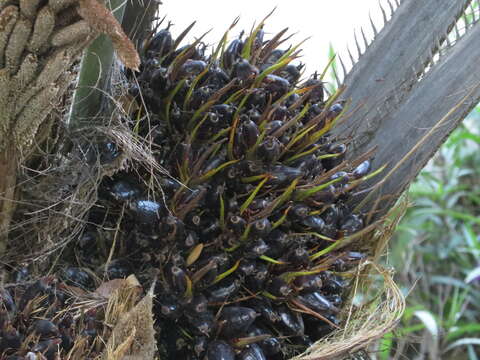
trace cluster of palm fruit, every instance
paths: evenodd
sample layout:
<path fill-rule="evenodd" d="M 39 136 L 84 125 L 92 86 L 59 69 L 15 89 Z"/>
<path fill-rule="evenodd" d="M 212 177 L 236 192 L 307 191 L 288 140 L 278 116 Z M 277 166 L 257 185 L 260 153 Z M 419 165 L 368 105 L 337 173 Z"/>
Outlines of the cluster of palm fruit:
<path fill-rule="evenodd" d="M 161 191 L 149 193 L 143 183 L 150 182 L 148 169 L 120 173 L 103 183 L 103 209 L 110 209 L 110 215 L 123 213 L 122 227 L 136 245 L 130 261 L 139 273 L 153 267 L 158 278 L 155 307 L 159 330 L 158 343 L 161 359 L 172 359 L 285 359 L 298 353 L 339 326 L 339 315 L 347 282 L 340 273 L 353 267 L 365 255 L 350 251 L 333 251 L 339 242 L 364 228 L 363 216 L 353 213 L 344 202 L 370 171 L 370 162 L 364 159 L 352 164 L 343 163 L 347 145 L 328 137 L 328 131 L 343 113 L 343 102 L 327 99 L 322 80 L 315 74 L 303 83 L 299 83 L 303 66 L 290 63 L 298 56 L 297 47 L 281 50 L 283 32 L 265 41 L 262 22 L 244 41 L 241 36 L 227 44 L 225 36 L 210 57 L 200 39 L 191 45 L 178 47 L 186 31 L 177 40 L 173 39 L 168 26 L 155 34 L 143 47 L 143 64 L 137 78 L 130 75 L 131 85 L 129 92 L 143 106 L 132 115 L 131 128 L 149 141 L 156 159 L 171 175 L 160 180 Z"/>
<path fill-rule="evenodd" d="M 151 37 L 143 46 L 140 74 L 125 73 L 130 84 L 129 95 L 138 104 L 124 120 L 135 134 L 145 139 L 157 162 L 170 174 L 160 178 L 152 175 L 151 168 L 143 165 L 121 171 L 103 180 L 98 190 L 98 201 L 90 211 L 86 229 L 75 244 L 72 262 L 113 279 L 135 274 L 146 289 L 155 280 L 155 309 L 159 355 L 161 359 L 253 360 L 290 358 L 340 326 L 340 315 L 350 276 L 343 276 L 364 258 L 364 254 L 338 246 L 357 236 L 365 226 L 362 215 L 354 213 L 346 204 L 349 197 L 371 175 L 369 159 L 344 162 L 347 145 L 340 140 L 330 138 L 328 132 L 343 113 L 344 104 L 333 95 L 328 99 L 321 78 L 316 74 L 301 83 L 303 65 L 291 64 L 298 56 L 298 46 L 280 50 L 285 30 L 265 41 L 262 22 L 244 40 L 242 35 L 228 44 L 225 36 L 210 56 L 200 39 L 189 45 L 179 46 L 190 27 L 174 41 L 168 26 Z M 111 142 L 99 145 L 101 163 L 110 162 L 123 152 L 120 146 Z M 72 267 L 77 286 L 91 288 L 93 283 L 87 272 Z"/>
<path fill-rule="evenodd" d="M 95 340 L 98 334 L 102 332 L 103 325 L 96 308 L 91 309 L 78 316 L 77 312 L 70 310 L 76 299 L 80 290 L 78 280 L 83 283 L 92 279 L 79 268 L 67 268 L 59 277 L 53 276 L 47 276 L 35 281 L 24 281 L 24 277 L 17 273 L 16 277 L 20 282 L 7 285 L 0 290 L 0 359 L 11 360 L 27 359 L 32 360 L 42 359 L 53 360 L 59 359 L 58 354 L 67 354 L 74 346 L 75 341 L 81 339 L 85 348 L 91 348 L 91 358 L 95 358 Z"/>

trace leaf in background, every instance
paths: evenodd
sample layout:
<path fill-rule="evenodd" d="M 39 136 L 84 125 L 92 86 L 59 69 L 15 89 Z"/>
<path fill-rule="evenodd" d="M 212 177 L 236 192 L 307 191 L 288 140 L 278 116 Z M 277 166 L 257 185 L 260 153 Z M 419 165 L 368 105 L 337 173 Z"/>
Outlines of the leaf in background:
<path fill-rule="evenodd" d="M 466 338 L 456 341 L 448 346 L 444 351 L 444 353 L 445 353 L 451 350 L 456 347 L 469 345 L 473 345 L 480 346 L 480 338 Z"/>
<path fill-rule="evenodd" d="M 464 237 L 468 245 L 469 249 L 469 251 L 473 254 L 475 258 L 480 258 L 480 238 L 478 238 L 471 225 L 467 224 L 465 224 L 462 229 L 463 231 Z"/>
<path fill-rule="evenodd" d="M 478 324 L 472 323 L 474 324 L 470 324 L 462 325 L 460 326 L 455 328 L 447 334 L 446 338 L 447 342 L 469 333 L 480 333 L 480 324 Z"/>
<path fill-rule="evenodd" d="M 379 359 L 382 360 L 387 360 L 391 359 L 391 353 L 393 349 L 393 342 L 394 336 L 392 333 L 388 333 L 381 339 L 379 349 L 381 349 Z"/>
<path fill-rule="evenodd" d="M 468 350 L 469 358 L 469 360 L 478 360 L 478 354 L 475 348 L 471 344 L 467 346 Z"/>
<path fill-rule="evenodd" d="M 468 131 L 462 131 L 457 135 L 453 137 L 452 136 L 451 143 L 456 144 L 462 140 L 471 140 L 478 144 L 480 144 L 480 135 L 478 135 Z"/>
<path fill-rule="evenodd" d="M 465 279 L 465 282 L 468 283 L 472 282 L 475 280 L 480 280 L 480 266 L 479 266 L 468 273 Z"/>
<path fill-rule="evenodd" d="M 468 285 L 466 284 L 462 281 L 455 278 L 450 277 L 446 276 L 432 276 L 430 280 L 432 284 L 442 284 L 461 288 L 466 289 L 468 289 Z"/>
<path fill-rule="evenodd" d="M 438 339 L 439 335 L 439 330 L 437 322 L 431 312 L 423 310 L 419 310 L 414 313 L 414 317 L 415 315 L 419 320 L 423 322 L 426 328 L 432 336 L 433 337 Z"/>
<path fill-rule="evenodd" d="M 338 87 L 337 84 L 341 83 L 339 78 L 338 77 L 336 54 L 332 43 L 329 44 L 328 59 L 332 59 L 330 70 L 330 74 L 331 82 L 327 82 L 328 89 L 332 94 L 336 92 Z"/>

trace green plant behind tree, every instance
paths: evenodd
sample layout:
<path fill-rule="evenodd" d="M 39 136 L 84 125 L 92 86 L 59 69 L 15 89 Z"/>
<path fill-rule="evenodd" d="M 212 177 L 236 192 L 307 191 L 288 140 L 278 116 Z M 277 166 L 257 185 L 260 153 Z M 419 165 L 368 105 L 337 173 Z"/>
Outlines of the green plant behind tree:
<path fill-rule="evenodd" d="M 416 358 L 421 359 L 478 359 L 480 346 L 480 208 L 480 127 L 478 123 L 480 116 L 480 107 L 476 107 L 470 115 L 465 125 L 456 130 L 439 152 L 411 186 L 409 193 L 413 206 L 407 213 L 398 229 L 389 260 L 397 271 L 397 280 L 406 292 L 409 306 L 398 329 L 383 338 L 379 347 L 380 359 Z"/>

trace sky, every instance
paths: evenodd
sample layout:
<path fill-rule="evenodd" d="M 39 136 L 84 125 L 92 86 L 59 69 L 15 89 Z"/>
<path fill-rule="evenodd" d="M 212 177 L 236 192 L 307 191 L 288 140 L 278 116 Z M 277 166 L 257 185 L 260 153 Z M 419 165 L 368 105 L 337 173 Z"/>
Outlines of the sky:
<path fill-rule="evenodd" d="M 225 31 L 236 17 L 240 15 L 240 22 L 231 32 L 231 38 L 237 37 L 242 29 L 249 31 L 255 21 L 259 21 L 275 8 L 275 12 L 266 22 L 265 30 L 267 39 L 288 26 L 290 34 L 297 33 L 291 40 L 294 44 L 310 36 L 310 39 L 302 46 L 303 52 L 302 62 L 307 64 L 307 75 L 316 71 L 322 71 L 328 62 L 329 45 L 330 43 L 343 59 L 347 58 L 346 48 L 348 44 L 353 54 L 357 54 L 354 42 L 354 31 L 357 30 L 357 37 L 361 39 L 359 29 L 363 27 L 367 38 L 371 40 L 372 34 L 369 17 L 370 14 L 378 29 L 383 23 L 379 6 L 379 0 L 308 0 L 238 0 L 234 1 L 208 0 L 197 1 L 185 0 L 164 0 L 160 8 L 160 14 L 173 23 L 171 30 L 174 35 L 178 35 L 182 31 L 193 21 L 198 21 L 191 33 L 190 42 L 196 36 L 210 30 L 206 38 L 207 43 L 214 44 L 220 39 Z"/>

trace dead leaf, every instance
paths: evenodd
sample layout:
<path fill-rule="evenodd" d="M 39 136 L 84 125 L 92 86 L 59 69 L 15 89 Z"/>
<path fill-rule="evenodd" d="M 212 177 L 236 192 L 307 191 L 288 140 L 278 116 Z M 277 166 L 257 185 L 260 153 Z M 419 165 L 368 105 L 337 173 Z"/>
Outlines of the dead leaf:
<path fill-rule="evenodd" d="M 132 330 L 131 334 L 119 345 L 117 347 L 113 352 L 108 354 L 108 359 L 111 360 L 121 359 L 125 357 L 126 353 L 129 352 L 134 341 L 135 339 L 136 330 L 135 326 Z M 107 351 L 111 350 L 107 346 Z"/>
<path fill-rule="evenodd" d="M 194 248 L 190 253 L 187 258 L 186 262 L 187 266 L 189 266 L 193 264 L 200 256 L 204 247 L 205 246 L 201 243 L 194 247 Z"/>
<path fill-rule="evenodd" d="M 121 109 L 128 115 L 131 116 L 140 110 L 140 106 L 137 101 L 135 97 L 132 96 L 127 93 L 123 94 L 122 94 L 115 98 L 116 102 L 120 105 Z"/>
<path fill-rule="evenodd" d="M 153 287 L 149 292 L 135 307 L 125 314 L 120 317 L 110 336 L 105 350 L 102 356 L 102 360 L 136 359 L 153 360 L 156 352 L 156 346 L 153 314 L 152 310 L 153 302 Z M 121 355 L 123 357 L 113 357 L 113 354 Z M 129 342 L 133 335 L 135 341 Z"/>
<path fill-rule="evenodd" d="M 137 71 L 140 64 L 140 58 L 136 50 L 134 45 L 124 32 L 120 24 L 109 10 L 103 5 L 96 0 L 79 0 L 79 13 L 82 18 L 87 21 L 91 28 L 98 32 L 106 34 L 110 37 L 120 59 L 124 64 L 127 67 Z"/>
<path fill-rule="evenodd" d="M 108 299 L 118 290 L 124 288 L 133 288 L 137 287 L 140 292 L 141 290 L 141 286 L 136 277 L 132 274 L 125 279 L 115 279 L 102 283 L 94 292 L 95 295 Z"/>

